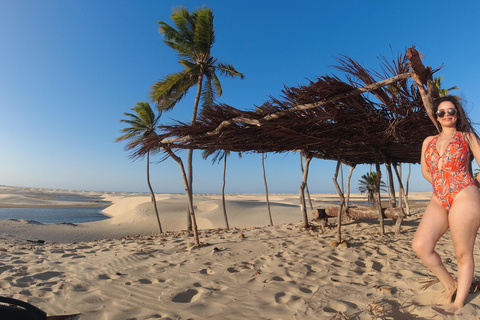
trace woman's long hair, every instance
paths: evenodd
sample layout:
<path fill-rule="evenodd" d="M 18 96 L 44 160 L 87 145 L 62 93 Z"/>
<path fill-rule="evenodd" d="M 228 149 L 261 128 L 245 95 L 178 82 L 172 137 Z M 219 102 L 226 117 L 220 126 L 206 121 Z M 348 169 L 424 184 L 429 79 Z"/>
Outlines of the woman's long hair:
<path fill-rule="evenodd" d="M 457 111 L 457 115 L 456 130 L 460 132 L 469 132 L 473 134 L 478 143 L 480 143 L 479 137 L 470 120 L 465 112 L 463 107 L 460 101 L 457 97 L 449 95 L 450 96 L 441 97 L 437 98 L 434 102 L 433 110 L 435 115 L 435 120 L 438 124 L 438 121 L 436 115 L 440 103 L 447 101 L 453 103 Z M 464 135 L 465 140 L 470 147 L 471 140 L 470 142 L 470 135 Z M 470 151 L 470 166 L 469 170 L 472 175 L 471 163 L 473 159 L 473 155 Z M 440 123 L 439 125 L 440 130 L 442 130 Z"/>

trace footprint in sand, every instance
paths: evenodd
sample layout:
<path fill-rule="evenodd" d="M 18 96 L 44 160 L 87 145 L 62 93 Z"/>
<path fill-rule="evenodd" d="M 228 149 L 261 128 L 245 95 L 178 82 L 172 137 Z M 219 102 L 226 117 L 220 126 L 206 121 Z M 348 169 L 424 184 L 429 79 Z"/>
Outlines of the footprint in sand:
<path fill-rule="evenodd" d="M 200 269 L 200 273 L 203 274 L 211 274 L 216 273 L 209 267 L 201 270 Z"/>
<path fill-rule="evenodd" d="M 139 279 L 138 282 L 139 280 L 140 284 L 152 284 L 152 281 L 148 279 Z"/>
<path fill-rule="evenodd" d="M 297 309 L 299 305 L 300 304 L 305 302 L 298 296 L 283 292 L 279 292 L 275 294 L 274 299 L 276 303 L 280 304 L 285 305 L 291 309 Z"/>
<path fill-rule="evenodd" d="M 196 300 L 198 297 L 196 299 L 197 294 L 199 293 L 197 290 L 193 289 L 189 289 L 184 292 L 178 294 L 174 297 L 172 298 L 172 302 L 181 303 L 189 303 Z"/>
<path fill-rule="evenodd" d="M 47 272 L 40 273 L 33 275 L 34 280 L 35 279 L 37 279 L 45 281 L 52 279 L 50 278 L 58 277 L 63 275 L 63 273 L 59 272 L 49 271 Z"/>

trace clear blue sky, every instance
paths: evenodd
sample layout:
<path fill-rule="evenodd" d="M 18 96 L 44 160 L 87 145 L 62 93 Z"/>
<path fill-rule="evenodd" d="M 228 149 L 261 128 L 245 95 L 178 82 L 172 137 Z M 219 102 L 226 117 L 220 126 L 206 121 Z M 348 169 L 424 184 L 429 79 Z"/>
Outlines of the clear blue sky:
<path fill-rule="evenodd" d="M 413 45 L 425 56 L 424 64 L 434 67 L 446 65 L 437 75 L 444 75 L 444 87 L 459 86 L 461 90 L 453 91 L 468 100 L 467 109 L 474 122 L 480 117 L 479 63 L 480 4 L 477 0 L 463 1 L 405 1 L 399 2 L 377 1 L 224 1 L 84 0 L 80 1 L 58 0 L 0 0 L 0 185 L 84 190 L 148 192 L 145 176 L 145 160 L 132 161 L 124 150 L 124 143 L 113 143 L 123 126 L 119 121 L 137 102 L 148 100 L 148 93 L 152 84 L 167 74 L 181 70 L 175 52 L 164 44 L 157 28 L 159 20 L 171 23 L 172 8 L 182 5 L 191 11 L 206 4 L 214 11 L 216 40 L 212 53 L 219 61 L 228 62 L 245 74 L 245 79 L 222 79 L 224 94 L 219 101 L 241 109 L 251 110 L 273 96 L 279 96 L 284 86 L 304 85 L 322 75 L 339 74 L 332 66 L 340 54 L 348 55 L 370 68 L 379 70 L 377 56 L 381 54 L 389 58 Z M 227 166 L 227 193 L 253 193 L 264 192 L 260 155 L 244 154 L 241 160 L 232 153 Z M 298 154 L 268 154 L 266 165 L 270 193 L 298 192 L 301 177 Z M 198 152 L 194 157 L 194 193 L 221 193 L 222 165 L 202 160 Z M 178 165 L 171 159 L 151 166 L 151 178 L 155 192 L 180 193 L 184 190 Z M 336 163 L 332 161 L 312 160 L 309 183 L 310 192 L 335 192 L 332 180 Z M 195 90 L 188 95 L 173 111 L 163 114 L 162 124 L 172 123 L 172 119 L 190 122 Z M 411 176 L 410 191 L 428 191 L 432 189 L 420 174 L 419 166 L 415 165 Z M 358 178 L 369 170 L 369 166 L 358 166 L 353 173 L 352 190 L 356 192 Z M 344 166 L 345 178 L 350 169 Z M 179 154 L 186 160 L 186 152 Z M 407 165 L 402 169 L 406 177 Z"/>

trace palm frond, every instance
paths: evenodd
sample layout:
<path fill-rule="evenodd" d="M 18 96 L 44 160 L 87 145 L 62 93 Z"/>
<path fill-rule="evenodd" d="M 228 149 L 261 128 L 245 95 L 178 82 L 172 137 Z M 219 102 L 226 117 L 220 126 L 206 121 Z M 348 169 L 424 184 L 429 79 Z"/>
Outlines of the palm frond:
<path fill-rule="evenodd" d="M 168 75 L 163 79 L 154 83 L 151 88 L 149 95 L 151 99 L 159 105 L 163 106 L 163 110 L 170 110 L 178 101 L 182 99 L 187 92 L 190 87 L 196 85 L 196 82 L 186 70 L 181 72 Z"/>
<path fill-rule="evenodd" d="M 196 11 L 195 39 L 194 47 L 196 52 L 204 54 L 206 58 L 210 57 L 210 52 L 215 40 L 213 25 L 213 12 L 208 7 L 204 6 Z"/>
<path fill-rule="evenodd" d="M 129 113 L 124 113 L 124 116 L 129 117 L 126 119 L 121 119 L 120 122 L 129 125 L 120 131 L 125 134 L 115 139 L 116 142 L 120 141 L 131 140 L 131 142 L 126 145 L 125 149 L 130 150 L 138 147 L 145 139 L 147 137 L 151 135 L 155 135 L 155 130 L 158 124 L 161 114 L 155 115 L 148 102 L 138 102 L 132 109 L 137 114 Z"/>
<path fill-rule="evenodd" d="M 239 76 L 242 79 L 244 79 L 244 74 L 237 71 L 233 66 L 234 65 L 223 63 L 219 63 L 216 65 L 216 69 L 219 70 L 220 74 L 223 76 L 231 77 L 231 78 Z"/>

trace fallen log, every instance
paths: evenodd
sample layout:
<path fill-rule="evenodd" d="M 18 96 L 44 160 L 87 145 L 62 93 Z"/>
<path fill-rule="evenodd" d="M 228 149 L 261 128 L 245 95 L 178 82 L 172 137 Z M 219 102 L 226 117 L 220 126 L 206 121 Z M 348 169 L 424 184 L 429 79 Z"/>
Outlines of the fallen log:
<path fill-rule="evenodd" d="M 353 206 L 348 208 L 348 214 L 345 208 L 342 211 L 342 216 L 344 215 L 354 219 L 367 218 L 378 218 L 378 209 L 370 207 L 359 207 Z M 382 212 L 385 218 L 389 218 L 394 219 L 403 218 L 405 217 L 404 208 L 382 208 Z M 327 216 L 334 217 L 338 216 L 338 207 L 334 206 L 331 206 L 324 209 Z"/>
<path fill-rule="evenodd" d="M 349 207 L 348 211 L 345 209 L 342 210 L 342 217 L 347 217 L 355 219 L 373 219 L 378 218 L 378 209 L 373 208 L 369 207 L 357 207 Z M 312 210 L 311 214 L 314 220 L 319 221 L 323 226 L 328 218 L 329 217 L 337 217 L 339 212 L 338 206 L 330 206 L 324 209 L 319 208 Z M 401 223 L 406 216 L 403 208 L 383 208 L 382 211 L 384 217 L 389 218 L 395 220 L 395 234 L 400 234 Z"/>

